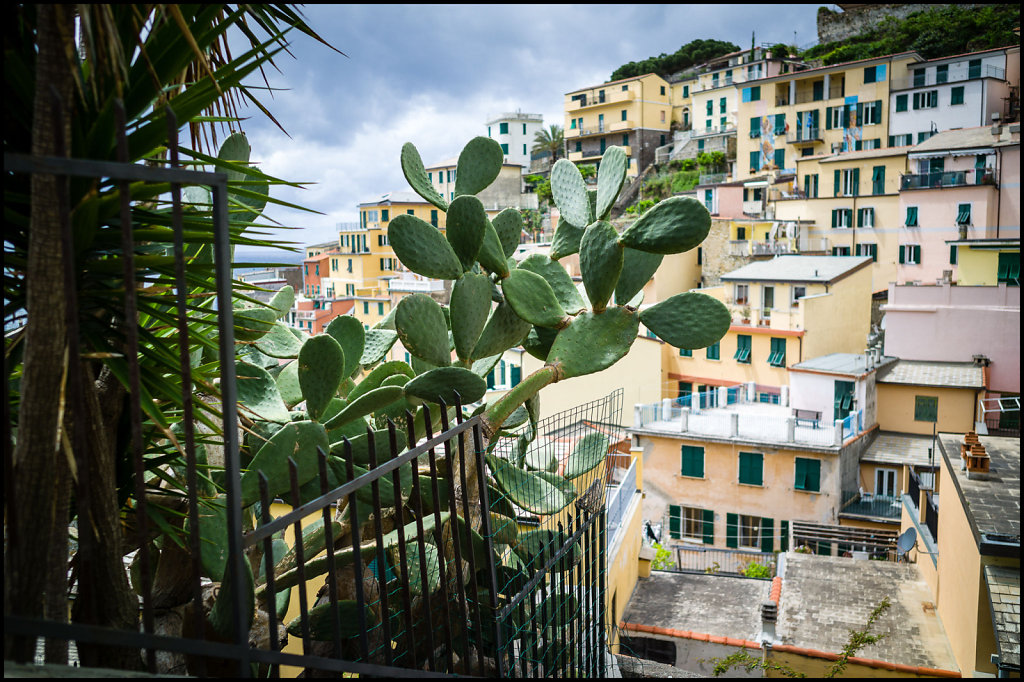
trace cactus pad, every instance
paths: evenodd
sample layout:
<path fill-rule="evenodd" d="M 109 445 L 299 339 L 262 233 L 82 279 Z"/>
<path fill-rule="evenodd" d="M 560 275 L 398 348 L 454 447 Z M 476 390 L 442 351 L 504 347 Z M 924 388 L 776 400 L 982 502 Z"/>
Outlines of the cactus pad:
<path fill-rule="evenodd" d="M 565 506 L 564 496 L 559 489 L 535 475 L 518 468 L 497 457 L 487 455 L 486 460 L 498 489 L 519 507 L 532 513 L 546 515 L 555 513 Z"/>
<path fill-rule="evenodd" d="M 251 174 L 243 172 L 224 163 L 216 163 L 215 170 L 226 174 L 229 183 L 246 182 L 244 188 L 237 185 L 229 186 L 228 192 L 230 223 L 248 223 L 256 219 L 265 207 L 269 193 L 269 182 L 263 174 L 253 168 Z M 230 163 L 249 168 L 251 148 L 244 133 L 233 133 L 225 141 L 218 152 L 218 161 Z"/>
<path fill-rule="evenodd" d="M 401 164 L 403 173 L 413 190 L 427 201 L 443 211 L 447 211 L 448 205 L 444 198 L 435 190 L 431 184 L 418 151 L 412 143 L 406 142 L 403 146 L 401 152 Z"/>
<path fill-rule="evenodd" d="M 615 288 L 615 302 L 619 305 L 626 305 L 640 292 L 655 273 L 663 260 L 663 255 L 651 253 L 625 247 L 622 272 Z"/>
<path fill-rule="evenodd" d="M 453 322 L 451 328 L 457 356 L 464 361 L 469 359 L 485 325 L 491 308 L 491 280 L 484 274 L 466 273 L 456 281 L 453 287 L 450 302 L 451 317 Z"/>
<path fill-rule="evenodd" d="M 396 332 L 388 329 L 371 329 L 365 332 L 365 336 L 363 353 L 359 360 L 360 364 L 366 366 L 375 364 L 384 358 L 394 344 L 398 337 Z"/>
<path fill-rule="evenodd" d="M 301 391 L 306 402 L 306 410 L 314 421 L 318 420 L 337 390 L 343 378 L 345 359 L 341 346 L 331 335 L 323 334 L 312 337 L 303 345 L 298 358 L 298 378 Z"/>
<path fill-rule="evenodd" d="M 404 388 L 397 386 L 381 386 L 362 395 L 358 398 L 349 402 L 339 413 L 324 423 L 324 428 L 333 429 L 359 418 L 367 415 L 398 400 L 404 396 Z"/>
<path fill-rule="evenodd" d="M 525 463 L 531 470 L 550 472 L 555 472 L 558 467 L 558 453 L 557 449 L 558 445 L 554 442 L 545 440 L 540 442 L 535 442 L 530 446 L 525 455 Z"/>
<path fill-rule="evenodd" d="M 580 376 L 600 371 L 609 367 L 626 355 L 637 335 L 640 320 L 637 314 L 619 306 L 600 313 L 582 313 L 574 319 L 570 326 L 560 331 L 553 344 L 547 358 L 547 364 L 560 367 L 561 379 Z"/>
<path fill-rule="evenodd" d="M 623 249 L 618 240 L 618 233 L 610 223 L 599 221 L 589 226 L 583 236 L 580 247 L 580 268 L 587 294 L 594 312 L 600 312 L 605 308 L 614 291 L 623 267 Z"/>
<path fill-rule="evenodd" d="M 523 348 L 534 357 L 542 361 L 546 361 L 549 352 L 552 344 L 558 333 L 558 330 L 539 327 L 531 327 L 530 331 L 522 343 Z"/>
<path fill-rule="evenodd" d="M 694 292 L 688 292 L 673 296 L 640 312 L 640 320 L 649 330 L 668 343 L 682 349 L 697 349 L 709 346 L 720 340 L 727 332 L 731 323 L 731 316 L 726 306 L 715 298 L 705 294 Z"/>
<path fill-rule="evenodd" d="M 567 317 L 550 285 L 542 276 L 528 270 L 517 269 L 510 272 L 509 276 L 501 281 L 502 290 L 506 300 L 520 318 L 536 326 L 551 328 L 557 328 L 564 325 Z"/>
<path fill-rule="evenodd" d="M 294 290 L 291 284 L 283 287 L 274 295 L 270 301 L 270 306 L 277 311 L 278 319 L 282 318 L 290 311 L 294 304 L 295 299 Z"/>
<path fill-rule="evenodd" d="M 487 137 L 478 136 L 469 141 L 460 154 L 457 165 L 454 193 L 456 197 L 469 194 L 476 194 L 487 187 L 496 179 L 502 168 L 504 157 L 501 147 L 495 140 Z"/>
<path fill-rule="evenodd" d="M 336 622 L 340 622 L 340 627 L 337 631 L 337 636 L 342 639 L 357 636 L 360 632 L 360 610 L 365 614 L 365 622 L 374 623 L 375 619 L 371 610 L 365 604 L 361 610 L 355 600 L 337 600 L 338 621 L 335 618 L 334 609 L 330 603 L 321 604 L 310 609 L 307 615 L 309 634 L 311 640 L 328 642 L 334 639 Z M 303 630 L 302 617 L 300 616 L 289 622 L 286 629 L 289 634 L 299 638 L 303 637 Z"/>
<path fill-rule="evenodd" d="M 296 462 L 298 473 L 298 485 L 302 485 L 317 475 L 318 470 L 317 455 L 317 447 L 327 453 L 329 446 L 326 431 L 323 425 L 310 421 L 299 421 L 285 425 L 267 441 L 251 461 L 248 471 L 241 477 L 241 502 L 243 507 L 248 506 L 259 500 L 258 472 L 262 470 L 269 480 L 268 494 L 272 500 L 290 489 L 288 458 L 292 457 Z"/>
<path fill-rule="evenodd" d="M 597 189 L 588 189 L 587 194 L 589 209 L 589 219 L 588 226 L 592 223 L 596 221 L 597 193 Z"/>
<path fill-rule="evenodd" d="M 413 355 L 435 366 L 447 366 L 450 362 L 450 350 L 447 325 L 440 305 L 432 298 L 425 294 L 414 294 L 404 298 L 398 303 L 395 320 L 397 333 L 406 349 Z"/>
<path fill-rule="evenodd" d="M 562 266 L 543 254 L 532 254 L 523 260 L 519 265 L 519 269 L 529 271 L 542 276 L 550 286 L 560 304 L 567 314 L 575 314 L 585 309 L 586 305 L 575 283 Z"/>
<path fill-rule="evenodd" d="M 562 217 L 577 228 L 585 228 L 590 222 L 591 215 L 585 182 L 576 165 L 566 159 L 559 159 L 551 169 L 550 180 L 552 195 Z"/>
<path fill-rule="evenodd" d="M 531 329 L 531 325 L 518 316 L 507 302 L 503 302 L 496 307 L 492 313 L 473 350 L 472 359 L 477 360 L 502 353 L 506 350 L 522 342 Z"/>
<path fill-rule="evenodd" d="M 626 174 L 628 159 L 623 148 L 616 146 L 611 146 L 605 152 L 600 163 L 598 175 L 597 200 L 594 217 L 598 220 L 606 220 L 621 190 Z"/>
<path fill-rule="evenodd" d="M 425 277 L 437 279 L 456 279 L 463 271 L 461 261 L 440 231 L 428 223 L 411 215 L 401 214 L 392 219 L 388 226 L 388 240 L 400 261 L 410 270 Z"/>
<path fill-rule="evenodd" d="M 580 247 L 580 242 L 586 228 L 576 227 L 563 217 L 560 217 L 553 239 L 550 251 L 550 257 L 555 260 L 559 259 L 578 252 Z"/>
<path fill-rule="evenodd" d="M 509 270 L 508 262 L 503 252 L 500 239 L 493 225 L 487 220 L 484 235 L 483 242 L 477 254 L 477 259 L 482 267 L 489 272 L 497 274 L 500 278 L 507 277 Z"/>
<path fill-rule="evenodd" d="M 691 197 L 672 197 L 658 203 L 647 211 L 622 234 L 620 240 L 624 246 L 652 253 L 668 254 L 685 252 L 699 245 L 708 235 L 711 224 L 710 214 L 701 202 Z"/>
<path fill-rule="evenodd" d="M 518 545 L 513 549 L 515 553 L 526 566 L 538 570 L 552 560 L 557 552 L 569 542 L 569 538 L 565 533 L 554 530 L 542 529 L 537 529 L 520 533 Z M 582 557 L 581 543 L 575 543 L 572 552 L 566 555 L 564 562 L 560 561 L 555 563 L 552 569 L 558 571 L 567 570 L 579 562 Z"/>
<path fill-rule="evenodd" d="M 579 477 L 589 472 L 604 462 L 608 451 L 608 438 L 605 434 L 597 433 L 590 433 L 580 440 L 570 456 L 565 469 L 565 478 L 571 480 Z"/>
<path fill-rule="evenodd" d="M 244 412 L 248 412 L 260 419 L 272 422 L 285 423 L 290 420 L 289 414 L 281 397 L 277 384 L 267 371 L 257 366 L 242 362 L 236 362 L 237 398 Z"/>
<path fill-rule="evenodd" d="M 336 340 L 342 348 L 345 358 L 345 364 L 342 376 L 346 378 L 350 377 L 360 365 L 360 360 L 364 351 L 366 332 L 358 319 L 350 315 L 342 315 L 337 317 L 328 324 L 324 331 Z"/>
<path fill-rule="evenodd" d="M 454 199 L 449 208 L 446 220 L 446 238 L 462 264 L 464 270 L 469 270 L 477 259 L 477 255 L 483 242 L 488 222 L 487 216 L 482 203 L 478 198 L 472 195 L 463 195 Z"/>
<path fill-rule="evenodd" d="M 486 382 L 479 376 L 468 369 L 457 367 L 439 367 L 416 377 L 408 382 L 405 386 L 406 394 L 431 402 L 437 403 L 443 401 L 447 406 L 455 405 L 457 392 L 462 405 L 474 402 L 483 397 L 486 392 Z"/>
<path fill-rule="evenodd" d="M 519 245 L 523 229 L 523 223 L 522 216 L 516 208 L 506 208 L 496 215 L 492 222 L 501 244 L 505 257 L 512 257 Z"/>
<path fill-rule="evenodd" d="M 579 495 L 574 484 L 565 477 L 551 471 L 539 471 L 534 473 L 539 477 L 558 488 L 565 498 L 566 502 L 569 503 Z"/>
<path fill-rule="evenodd" d="M 302 344 L 298 338 L 289 331 L 289 327 L 278 321 L 274 323 L 270 330 L 255 342 L 255 346 L 261 353 L 274 358 L 284 358 L 288 359 L 297 357 Z"/>
<path fill-rule="evenodd" d="M 271 330 L 277 319 L 277 311 L 272 308 L 258 307 L 254 308 L 235 308 L 233 312 L 234 320 L 234 334 L 235 340 L 240 342 L 255 341 Z"/>
<path fill-rule="evenodd" d="M 292 408 L 303 400 L 301 389 L 298 382 L 298 360 L 286 364 L 278 374 L 276 378 L 279 393 L 287 407 Z"/>
<path fill-rule="evenodd" d="M 414 377 L 415 373 L 409 365 L 401 361 L 390 361 L 382 364 L 370 371 L 348 396 L 349 402 L 353 401 L 373 389 L 380 387 L 385 379 L 396 374 L 403 374 L 410 378 Z"/>

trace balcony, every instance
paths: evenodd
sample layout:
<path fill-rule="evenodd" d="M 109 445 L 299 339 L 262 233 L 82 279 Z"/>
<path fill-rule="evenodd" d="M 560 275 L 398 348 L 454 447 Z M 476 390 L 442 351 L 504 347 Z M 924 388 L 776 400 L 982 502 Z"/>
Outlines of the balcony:
<path fill-rule="evenodd" d="M 810 144 L 823 142 L 823 135 L 820 128 L 802 128 L 791 132 L 786 135 L 786 141 L 790 144 Z"/>
<path fill-rule="evenodd" d="M 614 132 L 626 130 L 631 130 L 636 128 L 636 122 L 632 120 L 621 121 L 615 121 L 610 123 L 605 126 L 610 132 Z"/>
<path fill-rule="evenodd" d="M 761 216 L 764 212 L 765 209 L 763 200 L 742 201 L 742 211 L 745 215 L 756 216 Z"/>
<path fill-rule="evenodd" d="M 595 91 L 590 91 L 587 97 L 581 100 L 571 100 L 566 104 L 565 111 L 577 111 L 609 104 L 614 104 L 633 101 L 638 96 L 632 90 L 624 91 L 618 90 L 609 92 L 607 90 L 603 96 Z"/>
<path fill-rule="evenodd" d="M 692 137 L 697 138 L 708 136 L 734 134 L 737 128 L 734 124 L 728 124 L 724 126 L 716 126 L 699 129 L 694 128 Z"/>
<path fill-rule="evenodd" d="M 946 74 L 940 78 L 937 72 L 927 72 L 924 78 L 907 77 L 893 78 L 890 87 L 891 91 L 918 88 L 985 78 L 994 78 L 1000 80 L 1005 80 L 1005 70 L 991 65 L 983 65 L 979 68 L 958 71 L 951 74 Z"/>
<path fill-rule="evenodd" d="M 995 175 L 993 169 L 972 169 L 967 170 L 901 175 L 900 182 L 900 190 L 926 189 L 983 185 L 996 186 Z"/>
<path fill-rule="evenodd" d="M 728 177 L 728 173 L 713 173 L 711 174 L 703 174 L 699 176 L 699 185 L 705 185 L 724 183 Z"/>
<path fill-rule="evenodd" d="M 791 102 L 788 97 L 778 98 L 778 106 L 786 106 L 792 104 L 803 104 L 818 101 L 841 98 L 845 96 L 845 88 L 843 83 L 831 84 L 827 94 L 823 91 L 820 93 L 816 93 L 812 90 L 797 90 L 795 97 Z"/>
<path fill-rule="evenodd" d="M 897 521 L 901 518 L 902 506 L 901 497 L 877 495 L 860 490 L 856 491 L 849 491 L 843 490 L 843 503 L 839 513 L 841 517 L 845 515 L 865 517 L 871 517 Z"/>

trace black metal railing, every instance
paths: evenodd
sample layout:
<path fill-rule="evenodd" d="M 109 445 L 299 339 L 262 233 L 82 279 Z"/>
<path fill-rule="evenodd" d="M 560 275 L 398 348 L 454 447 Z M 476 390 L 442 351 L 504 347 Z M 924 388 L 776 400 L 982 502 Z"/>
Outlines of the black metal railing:
<path fill-rule="evenodd" d="M 232 270 L 227 175 L 178 168 L 177 123 L 168 111 L 168 167 L 128 163 L 124 122 L 116 133 L 122 157 L 117 162 L 4 155 L 7 173 L 110 179 L 121 186 L 118 230 L 124 269 L 114 295 L 125 299 L 116 316 L 123 328 L 124 419 L 130 477 L 116 529 L 128 528 L 127 551 L 89 554 L 92 499 L 120 494 L 91 480 L 90 439 L 77 427 L 66 435 L 79 472 L 73 489 L 78 543 L 68 582 L 74 613 L 95 614 L 109 587 L 93 578 L 91 562 L 106 561 L 135 592 L 141 617 L 119 628 L 86 618 L 50 619 L 5 611 L 5 635 L 34 650 L 36 641 L 76 643 L 78 650 L 120 651 L 124 667 L 157 673 L 208 676 L 280 676 L 282 665 L 302 668 L 307 677 L 341 673 L 376 676 L 462 675 L 559 677 L 604 675 L 606 566 L 605 454 L 620 439 L 621 392 L 487 440 L 481 416 L 468 416 L 460 405 L 421 406 L 422 426 L 409 414 L 360 434 L 350 433 L 300 464 L 299 447 L 276 475 L 288 485 L 269 488 L 267 471 L 241 459 L 242 440 L 255 436 L 256 423 L 238 417 L 235 324 L 250 318 L 232 309 L 236 291 Z M 63 290 L 68 310 L 68 394 L 64 409 L 74 426 L 85 427 L 83 358 L 79 357 L 77 267 L 66 185 L 60 215 L 63 232 Z M 158 333 L 180 397 L 156 407 L 181 430 L 156 427 L 141 377 L 142 343 Z M 153 230 L 139 232 L 139 209 L 154 220 L 151 205 L 134 206 L 128 182 L 158 186 L 151 196 L 170 193 L 166 251 L 157 259 L 134 263 L 136 253 L 153 254 Z M 196 255 L 183 245 L 205 228 L 213 293 L 195 296 Z M 14 533 L 17 510 L 12 495 L 5 495 L 6 557 L 39 540 Z M 518 458 L 530 442 L 558 453 L 538 470 L 554 475 L 544 484 Z M 183 211 L 182 186 L 210 186 L 212 209 L 203 221 L 195 210 Z M 165 295 L 168 304 L 149 307 L 156 320 L 144 325 L 135 297 Z M 5 491 L 17 489 L 19 471 L 5 447 Z M 584 450 L 595 456 L 591 468 L 579 471 L 574 458 Z M 194 327 L 199 324 L 213 340 L 197 349 Z M 497 488 L 495 469 L 520 464 Z M 491 520 L 500 517 L 516 521 L 496 529 Z M 10 411 L 5 409 L 6 433 L 13 433 Z M 352 445 L 364 437 L 358 463 Z M 220 433 L 202 435 L 198 422 Z"/>
<path fill-rule="evenodd" d="M 902 506 L 900 497 L 878 495 L 856 491 L 847 491 L 843 490 L 843 504 L 839 513 L 862 516 L 869 516 L 890 519 L 900 519 Z"/>
<path fill-rule="evenodd" d="M 972 186 L 973 185 L 995 185 L 995 172 L 991 169 L 970 169 L 966 170 L 900 175 L 900 190 Z"/>
<path fill-rule="evenodd" d="M 925 525 L 929 530 L 936 545 L 938 541 L 938 535 L 937 531 L 938 525 L 938 502 L 933 493 L 929 491 L 926 495 L 925 512 Z"/>
<path fill-rule="evenodd" d="M 917 472 L 909 468 L 908 495 L 916 510 L 920 502 L 920 497 L 921 483 Z"/>
<path fill-rule="evenodd" d="M 675 571 L 690 573 L 737 575 L 761 578 L 771 578 L 775 576 L 776 566 L 774 553 L 765 552 L 699 547 L 675 546 Z"/>

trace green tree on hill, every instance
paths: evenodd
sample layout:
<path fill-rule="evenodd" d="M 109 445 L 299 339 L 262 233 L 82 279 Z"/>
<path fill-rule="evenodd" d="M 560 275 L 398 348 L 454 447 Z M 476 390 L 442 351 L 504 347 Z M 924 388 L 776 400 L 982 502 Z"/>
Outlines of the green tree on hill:
<path fill-rule="evenodd" d="M 664 77 L 692 66 L 702 63 L 719 56 L 740 50 L 739 46 L 729 42 L 711 39 L 696 39 L 682 46 L 674 53 L 670 55 L 663 53 L 656 57 L 650 57 L 638 62 L 630 62 L 617 68 L 611 75 L 610 80 L 614 81 L 620 79 L 633 77 L 653 72 Z"/>

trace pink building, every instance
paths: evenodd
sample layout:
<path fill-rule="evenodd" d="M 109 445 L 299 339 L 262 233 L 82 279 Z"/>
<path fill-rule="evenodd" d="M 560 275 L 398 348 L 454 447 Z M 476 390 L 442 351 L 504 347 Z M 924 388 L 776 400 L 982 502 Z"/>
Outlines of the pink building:
<path fill-rule="evenodd" d="M 323 332 L 325 327 L 334 319 L 342 315 L 351 313 L 356 302 L 351 299 L 338 300 L 322 299 L 307 299 L 303 298 L 296 301 L 293 326 L 314 336 Z"/>
<path fill-rule="evenodd" d="M 908 150 L 908 164 L 911 172 L 900 178 L 900 218 L 897 281 L 933 283 L 947 276 L 956 278 L 956 258 L 950 243 L 965 240 L 1020 238 L 1020 125 L 1016 124 L 951 130 L 939 133 Z"/>

